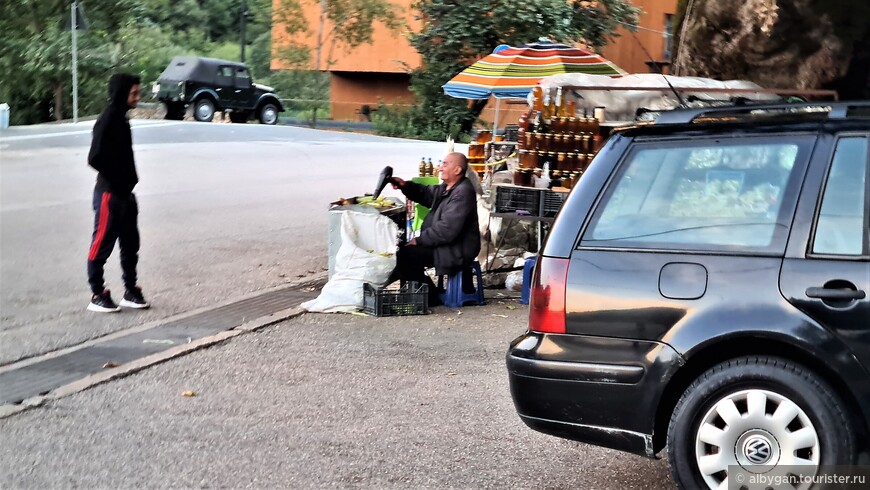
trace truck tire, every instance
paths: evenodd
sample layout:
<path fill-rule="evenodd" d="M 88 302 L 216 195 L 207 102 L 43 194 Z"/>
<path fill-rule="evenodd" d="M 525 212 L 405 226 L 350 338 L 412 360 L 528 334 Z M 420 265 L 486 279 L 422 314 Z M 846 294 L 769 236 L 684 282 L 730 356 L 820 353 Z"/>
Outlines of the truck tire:
<path fill-rule="evenodd" d="M 268 103 L 263 105 L 260 109 L 258 118 L 262 124 L 271 125 L 276 125 L 278 118 L 278 111 L 277 106 L 271 103 Z"/>
<path fill-rule="evenodd" d="M 210 98 L 203 98 L 196 101 L 194 105 L 194 117 L 197 121 L 204 122 L 212 122 L 215 112 L 215 104 Z"/>

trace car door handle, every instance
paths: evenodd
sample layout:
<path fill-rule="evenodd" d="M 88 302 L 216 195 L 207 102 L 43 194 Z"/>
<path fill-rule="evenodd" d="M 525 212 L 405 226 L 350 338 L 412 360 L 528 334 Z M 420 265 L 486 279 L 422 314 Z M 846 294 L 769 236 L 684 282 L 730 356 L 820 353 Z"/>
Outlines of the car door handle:
<path fill-rule="evenodd" d="M 235 93 L 240 93 L 241 92 L 240 88 L 239 90 L 235 90 Z"/>
<path fill-rule="evenodd" d="M 814 287 L 806 288 L 806 295 L 811 298 L 825 299 L 830 300 L 859 300 L 864 299 L 866 295 L 863 290 L 856 290 L 836 288 Z"/>

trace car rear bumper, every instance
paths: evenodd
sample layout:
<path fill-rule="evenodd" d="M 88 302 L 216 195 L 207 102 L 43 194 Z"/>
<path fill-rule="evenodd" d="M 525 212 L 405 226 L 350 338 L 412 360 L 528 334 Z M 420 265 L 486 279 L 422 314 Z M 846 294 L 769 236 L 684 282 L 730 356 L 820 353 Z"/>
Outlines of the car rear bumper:
<path fill-rule="evenodd" d="M 684 361 L 670 346 L 659 342 L 572 335 L 527 333 L 512 342 L 506 358 L 512 397 L 519 416 L 531 428 L 554 436 L 571 439 L 651 457 L 655 456 L 653 437 L 657 406 L 667 381 Z"/>

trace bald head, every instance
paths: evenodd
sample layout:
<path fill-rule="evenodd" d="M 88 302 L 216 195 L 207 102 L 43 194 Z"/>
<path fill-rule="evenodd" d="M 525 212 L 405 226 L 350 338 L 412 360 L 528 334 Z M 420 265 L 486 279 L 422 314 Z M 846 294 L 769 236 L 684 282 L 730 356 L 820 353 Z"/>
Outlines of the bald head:
<path fill-rule="evenodd" d="M 468 161 L 467 157 L 463 154 L 458 152 L 454 152 L 449 154 L 444 158 L 456 158 L 458 161 L 458 165 L 461 167 L 463 176 L 465 174 L 468 168 Z"/>
<path fill-rule="evenodd" d="M 457 152 L 447 154 L 442 162 L 439 172 L 441 179 L 448 184 L 448 188 L 453 186 L 457 182 L 463 178 L 468 168 L 468 160 L 464 154 Z"/>

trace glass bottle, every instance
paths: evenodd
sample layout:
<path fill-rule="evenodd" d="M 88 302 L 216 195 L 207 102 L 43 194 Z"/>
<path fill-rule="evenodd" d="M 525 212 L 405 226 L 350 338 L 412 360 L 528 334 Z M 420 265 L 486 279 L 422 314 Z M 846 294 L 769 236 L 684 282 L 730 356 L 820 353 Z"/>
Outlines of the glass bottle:
<path fill-rule="evenodd" d="M 526 131 L 528 130 L 530 125 L 529 114 L 528 112 L 525 112 L 520 115 L 518 123 L 520 129 Z"/>
<path fill-rule="evenodd" d="M 562 118 L 565 117 L 565 109 L 563 99 L 562 87 L 557 87 L 554 103 L 555 108 L 554 113 L 554 117 Z"/>
<path fill-rule="evenodd" d="M 579 146 L 578 150 L 584 153 L 589 153 L 593 151 L 592 137 L 588 134 L 582 136 L 582 141 Z"/>
<path fill-rule="evenodd" d="M 543 111 L 543 91 L 541 86 L 537 85 L 532 88 L 532 94 L 533 98 L 532 101 L 533 107 L 532 109 L 534 112 Z"/>
<path fill-rule="evenodd" d="M 557 116 L 556 112 L 557 110 L 556 104 L 556 100 L 555 96 L 549 96 L 550 92 L 548 89 L 549 103 L 548 105 L 550 116 L 551 117 L 546 119 L 551 119 Z"/>
<path fill-rule="evenodd" d="M 542 111 L 536 111 L 535 116 L 531 125 L 531 129 L 533 133 L 538 133 L 542 132 Z"/>
<path fill-rule="evenodd" d="M 594 118 L 590 118 L 590 128 L 589 132 L 590 132 L 594 135 L 599 135 L 600 133 L 600 122 L 598 119 Z"/>
<path fill-rule="evenodd" d="M 549 92 L 549 90 L 544 93 L 542 114 L 542 118 L 545 123 L 549 124 L 552 117 L 551 104 L 552 104 Z"/>
<path fill-rule="evenodd" d="M 588 162 L 588 158 L 587 154 L 583 153 L 579 153 L 577 157 L 577 164 L 576 166 L 577 170 L 581 171 L 585 170 L 586 167 Z"/>
<path fill-rule="evenodd" d="M 550 173 L 550 183 L 551 187 L 561 187 L 561 182 L 562 178 L 561 175 L 562 175 L 560 170 L 552 170 Z"/>

